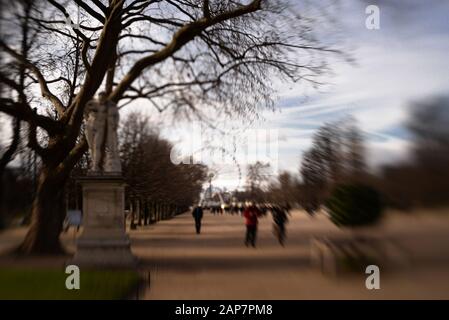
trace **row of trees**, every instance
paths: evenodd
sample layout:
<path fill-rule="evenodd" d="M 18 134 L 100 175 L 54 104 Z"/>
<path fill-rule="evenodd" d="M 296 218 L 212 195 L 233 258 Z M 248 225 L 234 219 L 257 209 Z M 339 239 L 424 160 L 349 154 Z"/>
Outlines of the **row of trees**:
<path fill-rule="evenodd" d="M 149 118 L 139 113 L 131 113 L 123 123 L 120 133 L 120 150 L 122 162 L 123 174 L 128 185 L 126 194 L 132 216 L 132 222 L 136 216 L 139 225 L 163 219 L 185 211 L 192 204 L 198 203 L 203 184 L 207 178 L 207 167 L 200 164 L 182 164 L 176 165 L 171 162 L 170 155 L 173 146 L 170 142 L 160 137 L 158 132 L 151 125 Z"/>
<path fill-rule="evenodd" d="M 189 165 L 182 164 L 174 165 L 170 159 L 172 144 L 161 137 L 150 121 L 148 117 L 136 112 L 131 114 L 122 122 L 119 134 L 120 151 L 124 178 L 127 185 L 125 194 L 126 206 L 132 214 L 132 227 L 136 219 L 138 225 L 143 225 L 167 218 L 184 211 L 191 205 L 198 202 L 202 187 L 206 179 L 207 167 L 199 164 Z M 19 163 L 5 171 L 2 182 L 1 218 L 27 217 L 33 194 L 33 175 L 29 171 L 27 159 L 29 154 L 18 153 Z M 66 187 L 66 206 L 70 209 L 80 209 L 82 205 L 82 196 L 81 187 L 77 182 L 77 178 L 86 174 L 90 159 L 87 153 L 77 164 L 73 171 Z M 28 150 L 22 147 L 18 150 Z"/>
<path fill-rule="evenodd" d="M 267 201 L 300 205 L 312 212 L 322 205 L 338 185 L 361 185 L 369 186 L 381 192 L 384 202 L 391 207 L 402 209 L 409 209 L 415 207 L 427 207 L 444 206 L 449 204 L 449 149 L 449 97 L 441 96 L 416 102 L 409 107 L 410 113 L 407 121 L 404 125 L 412 146 L 407 160 L 393 164 L 383 166 L 375 173 L 367 169 L 364 139 L 362 132 L 352 117 L 324 125 L 318 129 L 312 140 L 312 146 L 304 153 L 298 176 L 285 171 L 278 176 L 275 181 L 270 181 L 270 173 L 268 164 L 257 163 L 248 167 L 248 189 L 244 196 L 259 201 Z"/>

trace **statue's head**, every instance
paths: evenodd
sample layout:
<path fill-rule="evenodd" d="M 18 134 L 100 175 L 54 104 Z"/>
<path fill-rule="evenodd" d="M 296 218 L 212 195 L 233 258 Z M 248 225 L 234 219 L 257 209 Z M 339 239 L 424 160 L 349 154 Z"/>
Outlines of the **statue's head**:
<path fill-rule="evenodd" d="M 105 91 L 102 91 L 98 93 L 98 100 L 101 102 L 105 102 L 107 98 L 107 95 Z"/>

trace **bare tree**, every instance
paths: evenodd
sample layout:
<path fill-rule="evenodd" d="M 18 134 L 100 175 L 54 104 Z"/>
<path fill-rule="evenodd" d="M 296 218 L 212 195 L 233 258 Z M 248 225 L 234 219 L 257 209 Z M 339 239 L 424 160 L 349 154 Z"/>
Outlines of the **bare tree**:
<path fill-rule="evenodd" d="M 0 43 L 0 49 L 7 65 L 26 68 L 25 87 L 20 86 L 17 74 L 7 74 L 3 67 L 0 74 L 2 84 L 11 90 L 10 96 L 1 98 L 0 111 L 28 124 L 27 145 L 40 156 L 41 166 L 36 196 L 33 207 L 31 227 L 20 249 L 25 253 L 53 253 L 62 251 L 59 239 L 64 213 L 64 186 L 72 169 L 87 149 L 86 140 L 80 135 L 85 105 L 101 86 L 105 87 L 109 99 L 123 106 L 136 99 L 145 99 L 159 111 L 170 110 L 176 115 L 200 117 L 211 107 L 223 114 L 252 115 L 261 104 L 272 108 L 273 76 L 293 81 L 305 80 L 318 84 L 317 77 L 327 68 L 320 55 L 335 51 L 320 44 L 312 34 L 316 25 L 289 1 L 276 0 L 228 1 L 168 0 L 110 0 L 70 1 L 54 0 L 34 1 L 16 1 L 6 10 Z M 20 32 L 15 26 L 26 17 L 23 13 L 18 16 L 12 13 L 17 6 L 25 7 L 32 2 L 28 21 L 35 45 L 26 56 L 21 50 Z"/>
<path fill-rule="evenodd" d="M 11 142 L 8 147 L 4 147 L 0 145 L 0 180 L 3 175 L 4 171 L 6 167 L 14 158 L 19 147 L 20 143 L 20 132 L 21 124 L 20 120 L 16 119 L 14 119 L 12 124 L 13 130 L 13 136 L 11 140 Z M 0 192 L 0 200 L 1 198 L 1 190 Z"/>
<path fill-rule="evenodd" d="M 267 192 L 267 197 L 271 202 L 279 204 L 290 207 L 298 203 L 300 199 L 299 190 L 299 182 L 296 176 L 291 174 L 290 172 L 284 171 L 279 174 L 276 181 L 272 182 L 269 186 Z"/>
<path fill-rule="evenodd" d="M 383 167 L 383 175 L 380 183 L 380 189 L 384 191 L 391 205 L 404 209 L 408 209 L 414 206 L 422 206 L 426 207 L 437 206 L 444 206 L 448 205 L 449 177 L 448 163 L 449 159 L 449 96 L 437 96 L 415 102 L 411 105 L 409 118 L 406 125 L 411 135 L 412 147 L 410 161 Z"/>
<path fill-rule="evenodd" d="M 247 178 L 248 190 L 250 194 L 253 201 L 262 201 L 263 195 L 263 190 L 264 184 L 268 183 L 271 168 L 269 163 L 263 163 L 259 161 L 255 163 L 247 166 Z"/>
<path fill-rule="evenodd" d="M 303 157 L 300 171 L 303 182 L 303 196 L 304 206 L 311 211 L 315 211 L 322 202 L 337 184 L 345 182 L 352 182 L 359 181 L 365 177 L 366 173 L 365 152 L 363 136 L 353 117 L 348 117 L 331 123 L 327 123 L 320 127 L 314 136 L 310 150 L 306 151 Z"/>
<path fill-rule="evenodd" d="M 324 174 L 326 167 L 322 157 L 315 147 L 310 150 L 305 152 L 303 156 L 300 171 L 303 180 L 302 197 L 302 206 L 310 213 L 314 212 L 319 206 L 323 199 L 326 188 L 326 175 Z"/>
<path fill-rule="evenodd" d="M 326 180 L 329 185 L 338 183 L 341 178 L 343 169 L 343 138 L 340 123 L 328 123 L 319 128 L 313 139 L 314 148 L 321 158 L 325 166 L 323 173 L 326 177 Z"/>
<path fill-rule="evenodd" d="M 424 163 L 431 168 L 432 162 L 441 163 L 447 163 L 449 147 L 449 96 L 439 96 L 427 100 L 416 102 L 412 105 L 410 117 L 407 123 L 407 127 L 413 135 L 415 144 L 414 151 L 414 155 L 415 161 Z"/>
<path fill-rule="evenodd" d="M 355 118 L 349 117 L 343 122 L 344 152 L 344 156 L 346 164 L 343 173 L 346 178 L 355 181 L 363 179 L 367 170 L 366 157 L 365 142 L 363 134 L 358 126 Z"/>

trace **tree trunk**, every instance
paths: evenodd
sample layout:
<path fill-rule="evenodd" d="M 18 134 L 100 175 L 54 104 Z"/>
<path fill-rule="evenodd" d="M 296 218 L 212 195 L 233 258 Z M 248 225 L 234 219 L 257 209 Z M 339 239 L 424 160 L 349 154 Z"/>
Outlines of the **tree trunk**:
<path fill-rule="evenodd" d="M 59 238 L 62 228 L 66 210 L 64 193 L 65 179 L 64 177 L 54 175 L 55 168 L 51 169 L 44 167 L 40 174 L 36 194 L 33 203 L 31 217 L 31 223 L 30 228 L 25 238 L 18 251 L 23 254 L 62 254 L 64 251 Z"/>
<path fill-rule="evenodd" d="M 150 224 L 152 224 L 156 222 L 156 205 L 154 201 L 151 201 L 150 204 Z"/>
<path fill-rule="evenodd" d="M 148 225 L 149 223 L 149 204 L 147 200 L 144 200 L 143 203 L 144 220 L 143 222 L 144 226 Z"/>
<path fill-rule="evenodd" d="M 137 205 L 138 219 L 138 226 L 142 226 L 142 211 L 141 198 L 139 197 L 137 201 Z"/>
<path fill-rule="evenodd" d="M 135 207 L 136 209 L 135 202 L 135 201 L 132 197 L 130 200 L 130 207 L 131 217 L 130 228 L 131 230 L 135 230 L 136 229 L 135 220 Z"/>

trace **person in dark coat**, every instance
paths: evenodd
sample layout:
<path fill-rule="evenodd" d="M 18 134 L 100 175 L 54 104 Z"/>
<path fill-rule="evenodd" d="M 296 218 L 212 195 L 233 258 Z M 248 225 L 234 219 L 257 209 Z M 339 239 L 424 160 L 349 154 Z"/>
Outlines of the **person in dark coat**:
<path fill-rule="evenodd" d="M 273 206 L 271 211 L 272 211 L 273 220 L 274 224 L 274 232 L 279 242 L 283 247 L 285 242 L 286 236 L 286 231 L 285 224 L 287 223 L 288 219 L 288 211 L 287 207 L 277 206 Z"/>
<path fill-rule="evenodd" d="M 201 230 L 201 223 L 203 216 L 203 210 L 201 206 L 202 205 L 199 205 L 195 207 L 192 212 L 192 216 L 193 216 L 195 221 L 196 233 L 199 234 L 200 234 Z"/>

